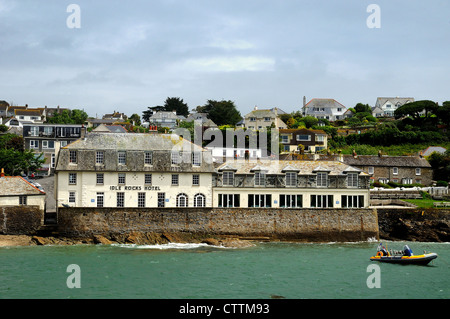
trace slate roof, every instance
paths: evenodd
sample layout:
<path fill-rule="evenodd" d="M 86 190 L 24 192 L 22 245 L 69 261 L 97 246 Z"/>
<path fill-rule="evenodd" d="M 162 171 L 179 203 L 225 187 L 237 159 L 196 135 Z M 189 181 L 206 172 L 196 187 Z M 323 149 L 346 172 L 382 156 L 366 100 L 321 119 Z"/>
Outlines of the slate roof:
<path fill-rule="evenodd" d="M 343 163 L 354 166 L 372 166 L 395 167 L 410 167 L 417 168 L 421 167 L 426 168 L 431 168 L 431 166 L 426 159 L 416 156 L 388 156 L 366 155 L 360 155 L 356 156 L 356 158 L 351 155 L 345 155 L 343 158 Z"/>
<path fill-rule="evenodd" d="M 27 181 L 23 178 L 19 176 L 6 176 L 0 178 L 0 196 L 8 196 L 31 195 L 45 195 L 45 192 L 40 190 Z"/>
<path fill-rule="evenodd" d="M 428 156 L 432 154 L 434 152 L 441 153 L 441 154 L 445 153 L 447 149 L 443 147 L 437 146 L 431 146 L 426 149 L 422 151 L 421 150 L 422 156 Z"/>
<path fill-rule="evenodd" d="M 347 107 L 345 106 L 333 99 L 326 99 L 314 98 L 305 105 L 305 110 L 309 110 L 309 112 L 319 112 L 317 111 L 313 111 L 312 107 L 313 109 L 314 107 L 319 108 L 324 108 L 324 111 L 319 111 L 324 113 L 325 114 L 333 114 L 333 113 L 332 109 L 337 108 L 341 108 L 344 110 L 347 110 Z"/>
<path fill-rule="evenodd" d="M 352 168 L 347 164 L 337 161 L 312 161 L 286 160 L 272 161 L 268 160 L 248 161 L 242 161 L 238 160 L 236 161 L 224 163 L 217 168 L 218 171 L 230 170 L 234 170 L 236 174 L 251 174 L 256 170 L 262 170 L 266 171 L 266 174 L 282 174 L 284 175 L 286 171 L 296 171 L 301 175 L 315 175 L 318 171 L 323 172 L 327 172 L 331 175 L 344 175 L 349 172 L 358 172 L 362 175 L 369 175 L 355 168 Z"/>
<path fill-rule="evenodd" d="M 401 98 L 399 97 L 378 97 L 377 100 L 376 105 L 383 105 L 388 101 L 390 101 L 394 106 L 398 104 L 396 103 L 400 103 L 402 105 L 408 102 L 414 102 L 414 98 L 410 97 Z"/>
<path fill-rule="evenodd" d="M 84 139 L 80 139 L 62 148 L 64 149 L 97 150 L 157 150 L 202 151 L 203 148 L 194 144 L 187 140 L 175 134 L 166 134 L 118 133 L 111 133 L 107 134 L 90 132 Z"/>

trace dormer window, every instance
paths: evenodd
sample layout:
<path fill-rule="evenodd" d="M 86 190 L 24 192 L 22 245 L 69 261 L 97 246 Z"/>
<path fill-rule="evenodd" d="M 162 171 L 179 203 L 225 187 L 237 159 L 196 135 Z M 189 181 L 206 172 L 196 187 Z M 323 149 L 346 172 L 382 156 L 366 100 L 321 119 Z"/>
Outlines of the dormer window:
<path fill-rule="evenodd" d="M 347 185 L 348 187 L 352 187 L 357 188 L 358 186 L 358 174 L 356 173 L 348 173 L 347 180 Z"/>
<path fill-rule="evenodd" d="M 223 174 L 223 178 L 222 182 L 223 186 L 234 186 L 234 172 L 230 171 L 224 171 Z"/>
<path fill-rule="evenodd" d="M 297 186 L 297 173 L 295 172 L 286 172 L 286 186 L 293 187 Z"/>
<path fill-rule="evenodd" d="M 328 185 L 328 173 L 324 172 L 318 172 L 317 175 L 316 180 L 317 178 L 317 187 L 327 187 Z"/>
<path fill-rule="evenodd" d="M 264 171 L 256 171 L 254 177 L 254 185 L 257 186 L 265 186 L 265 175 L 266 175 Z"/>

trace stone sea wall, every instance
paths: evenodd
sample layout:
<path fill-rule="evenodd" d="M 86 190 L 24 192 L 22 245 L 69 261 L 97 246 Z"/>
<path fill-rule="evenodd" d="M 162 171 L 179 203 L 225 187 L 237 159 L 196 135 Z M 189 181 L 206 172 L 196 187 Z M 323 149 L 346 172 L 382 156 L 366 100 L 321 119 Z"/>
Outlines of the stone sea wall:
<path fill-rule="evenodd" d="M 450 242 L 450 210 L 444 209 L 401 209 L 377 208 L 378 216 L 380 238 L 391 240 L 419 241 L 428 242 Z"/>
<path fill-rule="evenodd" d="M 219 208 L 161 208 L 155 209 L 131 208 L 60 208 L 58 214 L 58 231 L 61 236 L 72 237 L 89 237 L 100 235 L 111 237 L 132 233 L 190 233 L 207 237 L 234 236 L 248 238 L 266 237 L 270 240 L 284 240 L 317 242 L 338 241 L 364 241 L 370 238 L 378 238 L 378 220 L 376 210 L 372 209 L 289 209 Z"/>
<path fill-rule="evenodd" d="M 6 206 L 4 207 L 0 207 L 0 234 L 15 235 L 25 235 L 34 234 L 40 228 L 43 223 L 44 217 L 44 212 L 37 206 Z"/>

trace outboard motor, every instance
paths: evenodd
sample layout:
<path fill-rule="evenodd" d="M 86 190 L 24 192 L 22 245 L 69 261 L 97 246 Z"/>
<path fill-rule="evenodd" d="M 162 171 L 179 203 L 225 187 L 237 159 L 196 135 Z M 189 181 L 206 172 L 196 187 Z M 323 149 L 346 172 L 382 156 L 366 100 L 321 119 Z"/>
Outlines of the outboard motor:
<path fill-rule="evenodd" d="M 413 254 L 412 250 L 410 249 L 408 245 L 405 245 L 403 249 L 403 252 L 404 256 L 412 256 Z"/>

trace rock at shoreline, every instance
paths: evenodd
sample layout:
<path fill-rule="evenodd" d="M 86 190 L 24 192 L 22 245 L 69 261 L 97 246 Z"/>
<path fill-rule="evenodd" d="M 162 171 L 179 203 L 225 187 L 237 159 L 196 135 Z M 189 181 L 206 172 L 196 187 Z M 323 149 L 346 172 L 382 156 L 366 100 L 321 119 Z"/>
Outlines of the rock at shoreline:
<path fill-rule="evenodd" d="M 94 235 L 93 238 L 94 243 L 97 244 L 108 245 L 112 245 L 110 244 L 114 243 L 105 237 L 100 235 Z"/>

